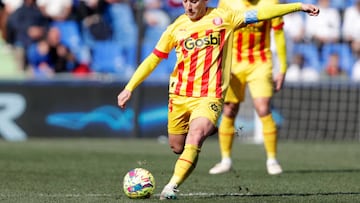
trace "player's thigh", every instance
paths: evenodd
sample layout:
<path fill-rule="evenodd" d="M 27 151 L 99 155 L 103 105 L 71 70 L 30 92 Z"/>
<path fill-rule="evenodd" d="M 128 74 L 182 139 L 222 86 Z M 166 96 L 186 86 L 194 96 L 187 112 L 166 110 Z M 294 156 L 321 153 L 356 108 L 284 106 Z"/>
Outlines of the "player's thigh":
<path fill-rule="evenodd" d="M 245 100 L 245 95 L 246 83 L 244 79 L 244 75 L 236 75 L 232 74 L 230 81 L 230 84 L 228 90 L 226 91 L 225 98 L 225 103 L 240 103 Z"/>
<path fill-rule="evenodd" d="M 187 98 L 171 94 L 169 95 L 168 112 L 168 134 L 169 144 L 174 153 L 180 154 L 183 151 L 186 138 L 189 128 L 190 111 L 189 110 L 186 104 L 187 102 Z"/>
<path fill-rule="evenodd" d="M 212 121 L 211 121 L 206 117 L 198 117 L 192 120 L 191 119 L 189 131 L 186 140 L 186 144 L 189 144 L 201 147 L 205 139 L 212 134 L 216 127 L 215 126 Z"/>
<path fill-rule="evenodd" d="M 187 97 L 177 96 L 179 95 L 170 94 L 169 96 L 168 111 L 168 134 L 171 135 L 180 135 L 187 134 L 187 133 L 189 129 L 189 121 L 191 113 L 190 110 L 187 105 Z"/>
<path fill-rule="evenodd" d="M 196 98 L 190 103 L 189 103 L 191 110 L 190 122 L 191 124 L 191 130 L 196 131 L 201 131 L 205 133 L 203 134 L 211 134 L 216 126 L 217 126 L 218 121 L 221 114 L 224 102 L 223 99 L 219 98 Z M 206 121 L 200 122 L 203 118 L 206 119 Z M 193 122 L 197 122 L 195 126 Z M 196 119 L 201 118 L 202 118 L 202 119 L 198 120 Z"/>
<path fill-rule="evenodd" d="M 190 138 L 196 140 L 198 141 L 192 144 L 199 144 L 202 139 L 202 135 L 210 135 L 214 130 L 222 111 L 223 103 L 223 99 L 219 98 L 203 98 L 187 97 L 179 96 L 171 94 L 169 97 L 168 124 L 169 141 L 171 146 L 177 149 L 183 147 L 185 137 L 186 139 L 189 135 L 191 136 L 195 135 L 196 138 Z M 191 122 L 199 123 L 190 129 L 193 131 L 189 133 L 189 127 Z M 207 122 L 198 122 L 205 118 Z M 203 132 L 202 134 L 198 132 Z"/>
<path fill-rule="evenodd" d="M 231 73 L 230 84 L 226 93 L 225 98 L 225 103 L 240 103 L 244 100 L 245 96 L 246 82 L 246 73 L 243 71 L 235 73 Z"/>
<path fill-rule="evenodd" d="M 274 87 L 272 69 L 272 64 L 270 63 L 259 63 L 254 70 L 248 75 L 247 80 L 247 82 L 252 98 L 269 98 L 273 96 L 273 91 Z"/>

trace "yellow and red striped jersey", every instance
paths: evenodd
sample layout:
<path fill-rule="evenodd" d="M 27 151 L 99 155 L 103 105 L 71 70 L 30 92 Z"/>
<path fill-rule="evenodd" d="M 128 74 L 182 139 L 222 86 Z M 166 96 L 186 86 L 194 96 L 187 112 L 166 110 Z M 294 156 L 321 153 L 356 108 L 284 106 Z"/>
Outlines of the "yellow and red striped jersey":
<path fill-rule="evenodd" d="M 206 15 L 197 21 L 192 21 L 185 15 L 180 16 L 167 29 L 161 37 L 153 52 L 159 57 L 166 58 L 171 50 L 175 48 L 177 57 L 177 61 L 173 71 L 170 77 L 169 88 L 169 92 L 178 95 L 197 97 L 210 97 L 219 98 L 223 97 L 229 83 L 231 63 L 231 52 L 233 33 L 234 29 L 238 27 L 245 26 L 245 17 L 243 12 L 221 9 L 208 8 Z"/>
<path fill-rule="evenodd" d="M 253 63 L 257 61 L 267 62 L 271 62 L 272 58 L 270 47 L 270 33 L 271 29 L 278 30 L 283 29 L 283 25 L 284 23 L 282 17 L 278 17 L 271 20 L 263 21 L 247 25 L 247 26 L 239 29 L 234 32 L 233 57 L 234 63 L 245 62 Z M 220 8 L 241 9 L 253 9 L 259 6 L 278 4 L 278 0 L 253 0 L 255 1 L 247 0 L 220 0 L 218 5 Z"/>

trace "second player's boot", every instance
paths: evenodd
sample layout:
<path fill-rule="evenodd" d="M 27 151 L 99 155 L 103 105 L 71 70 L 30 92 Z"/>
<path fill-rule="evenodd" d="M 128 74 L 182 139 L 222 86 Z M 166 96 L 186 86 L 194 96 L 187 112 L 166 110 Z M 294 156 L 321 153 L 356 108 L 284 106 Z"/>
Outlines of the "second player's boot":
<path fill-rule="evenodd" d="M 209 170 L 209 174 L 220 174 L 225 173 L 231 171 L 232 166 L 232 162 L 231 159 L 223 159 L 221 162 L 217 163 L 214 167 Z"/>
<path fill-rule="evenodd" d="M 279 163 L 276 159 L 268 159 L 266 163 L 267 171 L 269 175 L 278 175 L 282 173 L 283 172 L 281 167 Z"/>

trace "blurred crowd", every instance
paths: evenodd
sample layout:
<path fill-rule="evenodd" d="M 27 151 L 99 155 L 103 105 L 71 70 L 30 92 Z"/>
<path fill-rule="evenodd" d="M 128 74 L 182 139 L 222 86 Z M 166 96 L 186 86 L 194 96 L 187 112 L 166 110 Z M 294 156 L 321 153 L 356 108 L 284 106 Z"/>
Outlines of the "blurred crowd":
<path fill-rule="evenodd" d="M 286 79 L 288 81 L 300 81 L 337 80 L 347 80 L 360 81 L 360 0 L 303 0 L 303 2 L 317 4 L 320 8 L 320 12 L 319 16 L 315 17 L 308 16 L 303 13 L 295 13 L 284 16 L 284 29 L 287 37 L 288 57 L 289 64 Z M 296 2 L 293 0 L 284 0 L 283 3 Z"/>
<path fill-rule="evenodd" d="M 0 0 L 1 11 L 0 20 L 1 35 L 16 59 L 17 67 L 32 77 L 51 77 L 58 73 L 86 74 L 93 73 L 107 73 L 116 74 L 123 77 L 129 77 L 138 65 L 153 49 L 161 34 L 166 28 L 178 15 L 183 13 L 182 0 L 18 0 Z M 319 17 L 311 17 L 301 13 L 288 14 L 284 18 L 284 28 L 287 39 L 288 57 L 288 69 L 286 81 L 315 81 L 331 79 L 360 81 L 360 0 L 302 0 L 303 2 L 317 4 L 321 10 Z M 175 61 L 175 54 L 171 53 L 168 60 L 164 60 L 151 76 L 155 79 L 168 76 L 172 69 Z M 209 0 L 209 6 L 217 7 L 217 0 Z M 282 0 L 281 3 L 295 2 L 293 0 Z"/>

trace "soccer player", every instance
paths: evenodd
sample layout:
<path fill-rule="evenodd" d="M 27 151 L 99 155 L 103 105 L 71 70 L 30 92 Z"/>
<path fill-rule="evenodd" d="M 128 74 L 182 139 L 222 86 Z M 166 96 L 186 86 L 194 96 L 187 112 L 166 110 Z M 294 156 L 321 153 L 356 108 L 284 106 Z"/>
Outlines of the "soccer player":
<path fill-rule="evenodd" d="M 234 122 L 240 107 L 240 103 L 244 101 L 246 84 L 248 85 L 253 101 L 254 106 L 259 117 L 263 127 L 262 131 L 264 139 L 264 144 L 267 158 L 266 165 L 268 174 L 274 175 L 282 173 L 282 169 L 276 158 L 277 148 L 277 130 L 276 125 L 273 119 L 270 104 L 273 90 L 278 91 L 281 89 L 285 78 L 286 66 L 286 46 L 283 28 L 284 23 L 281 17 L 248 25 L 234 31 L 232 65 L 232 77 L 230 82 L 230 86 L 227 92 L 223 109 L 222 118 L 219 127 L 219 142 L 222 160 L 208 171 L 211 174 L 219 174 L 227 172 L 231 170 L 232 164 L 231 154 L 235 131 Z M 278 0 L 219 0 L 219 7 L 222 8 L 245 9 L 246 8 L 255 9 L 259 6 L 278 4 Z M 280 66 L 279 72 L 273 80 L 273 73 L 272 54 L 270 48 L 270 31 L 273 30 L 279 64 Z"/>
<path fill-rule="evenodd" d="M 128 83 L 118 96 L 118 104 L 121 108 L 125 107 L 126 103 L 130 98 L 133 90 L 152 72 L 162 59 L 167 57 L 170 52 L 174 47 L 177 56 L 177 60 L 169 82 L 168 129 L 169 144 L 175 154 L 180 154 L 176 162 L 173 174 L 169 182 L 163 189 L 160 195 L 160 199 L 175 199 L 177 189 L 191 173 L 196 166 L 200 150 L 205 139 L 215 132 L 218 118 L 220 117 L 223 104 L 223 99 L 229 84 L 230 76 L 232 43 L 233 31 L 248 24 L 284 15 L 291 12 L 302 11 L 318 16 L 319 10 L 316 6 L 309 4 L 296 3 L 276 5 L 249 10 L 233 10 L 219 9 L 207 7 L 208 0 L 182 0 L 185 14 L 178 17 L 163 33 L 154 50 L 139 66 Z"/>

